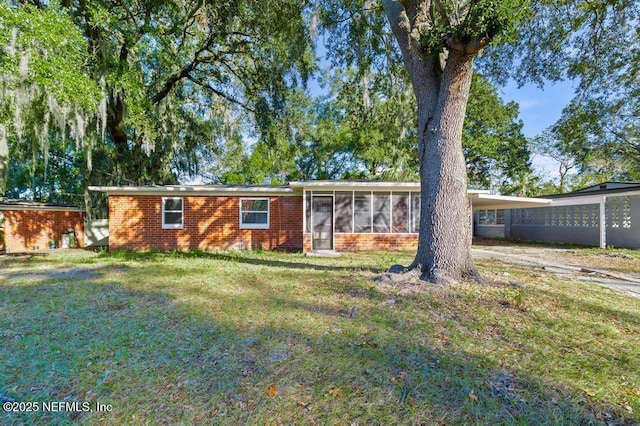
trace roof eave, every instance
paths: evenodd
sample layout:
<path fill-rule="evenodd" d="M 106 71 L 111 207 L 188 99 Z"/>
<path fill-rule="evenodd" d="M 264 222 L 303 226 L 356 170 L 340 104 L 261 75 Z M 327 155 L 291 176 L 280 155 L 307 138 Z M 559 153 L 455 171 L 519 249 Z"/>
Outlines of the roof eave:
<path fill-rule="evenodd" d="M 293 195 L 293 189 L 286 187 L 268 186 L 231 186 L 227 187 L 167 186 L 118 187 L 112 186 L 91 186 L 87 189 L 97 192 L 104 192 L 109 195 L 113 194 L 126 195 L 170 195 L 174 196 L 179 195 L 276 195 Z"/>

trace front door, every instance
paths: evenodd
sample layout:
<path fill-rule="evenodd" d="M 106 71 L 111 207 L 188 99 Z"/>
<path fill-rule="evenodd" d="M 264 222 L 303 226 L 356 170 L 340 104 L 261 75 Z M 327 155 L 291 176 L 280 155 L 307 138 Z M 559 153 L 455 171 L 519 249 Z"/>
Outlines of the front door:
<path fill-rule="evenodd" d="M 314 196 L 312 200 L 313 208 L 313 216 L 312 220 L 313 228 L 313 244 L 312 248 L 315 250 L 333 250 L 333 198 L 330 196 Z"/>

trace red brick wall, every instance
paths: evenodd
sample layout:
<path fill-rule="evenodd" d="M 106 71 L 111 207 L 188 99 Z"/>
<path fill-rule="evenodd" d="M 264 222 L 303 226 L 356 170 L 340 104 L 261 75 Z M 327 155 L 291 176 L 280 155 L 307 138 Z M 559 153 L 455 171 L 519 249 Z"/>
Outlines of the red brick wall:
<path fill-rule="evenodd" d="M 49 248 L 49 240 L 55 240 L 57 247 L 61 247 L 61 234 L 67 233 L 69 228 L 74 228 L 78 246 L 82 247 L 84 243 L 84 223 L 85 217 L 84 213 L 64 211 L 36 210 L 3 210 L 2 213 L 5 219 L 4 225 L 5 235 L 5 249 L 9 252 Z"/>
<path fill-rule="evenodd" d="M 183 196 L 184 202 L 183 229 L 162 229 L 162 196 L 150 195 L 109 195 L 109 249 L 148 250 L 193 250 L 197 249 L 206 250 L 236 248 L 241 249 L 298 250 L 302 248 L 302 197 L 288 196 Z M 270 220 L 269 229 L 239 229 L 239 202 L 240 198 L 270 198 Z"/>
<path fill-rule="evenodd" d="M 335 233 L 335 251 L 355 251 L 378 250 L 415 250 L 417 247 L 418 234 L 359 234 Z M 311 251 L 311 234 L 304 234 L 304 252 Z"/>
<path fill-rule="evenodd" d="M 351 251 L 374 250 L 414 250 L 417 248 L 418 234 L 341 234 L 339 233 L 335 235 L 335 243 L 337 251 Z"/>
<path fill-rule="evenodd" d="M 307 253 L 308 252 L 312 251 L 312 247 L 311 234 L 305 233 L 303 238 L 304 240 L 303 248 L 303 252 Z"/>

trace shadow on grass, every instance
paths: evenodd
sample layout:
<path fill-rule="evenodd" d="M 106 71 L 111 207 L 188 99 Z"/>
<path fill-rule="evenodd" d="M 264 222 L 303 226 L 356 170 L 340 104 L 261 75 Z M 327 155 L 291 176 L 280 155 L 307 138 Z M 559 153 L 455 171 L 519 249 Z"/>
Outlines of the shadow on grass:
<path fill-rule="evenodd" d="M 576 244 L 566 243 L 550 242 L 528 241 L 509 238 L 494 238 L 474 237 L 472 242 L 472 246 L 479 247 L 511 246 L 524 248 L 528 247 L 535 248 L 576 249 L 592 249 L 597 248 L 593 246 Z"/>
<path fill-rule="evenodd" d="M 564 292 L 548 290 L 541 290 L 539 291 L 558 301 L 560 305 L 576 307 L 578 311 L 597 313 L 608 319 L 614 319 L 623 323 L 629 323 L 640 327 L 640 316 L 624 310 L 612 307 L 608 307 L 589 302 L 579 297 L 574 297 Z M 623 304 L 626 297 L 630 303 L 634 303 L 637 299 L 618 290 L 618 296 Z M 581 285 L 585 285 L 600 286 L 593 283 L 586 284 Z"/>
<path fill-rule="evenodd" d="M 113 405 L 111 413 L 42 413 L 2 414 L 5 424 L 81 421 L 88 423 L 178 423 L 213 422 L 232 423 L 328 423 L 343 422 L 382 423 L 478 423 L 573 424 L 598 422 L 593 413 L 599 409 L 572 400 L 563 393 L 538 378 L 513 376 L 499 368 L 495 359 L 419 344 L 412 337 L 395 331 L 378 318 L 344 318 L 337 314 L 327 332 L 318 334 L 295 323 L 269 325 L 268 316 L 284 305 L 294 314 L 332 316 L 325 305 L 290 301 L 268 291 L 260 295 L 259 310 L 247 318 L 234 312 L 234 303 L 240 306 L 255 294 L 208 294 L 230 310 L 199 310 L 182 299 L 181 291 L 164 287 L 141 291 L 134 286 L 112 281 L 103 283 L 62 281 L 39 275 L 33 285 L 0 288 L 0 328 L 3 332 L 0 358 L 3 364 L 0 394 L 18 401 L 89 401 Z M 365 340 L 338 330 L 352 327 L 355 322 L 370 329 Z M 158 274 L 156 265 L 143 266 L 142 274 Z M 614 419 L 623 423 L 633 419 Z"/>
<path fill-rule="evenodd" d="M 381 268 L 359 268 L 352 266 L 324 265 L 306 261 L 296 262 L 289 262 L 266 258 L 259 258 L 254 256 L 262 253 L 258 251 L 218 252 L 211 252 L 198 250 L 186 251 L 175 251 L 167 252 L 155 251 L 141 252 L 122 250 L 118 250 L 110 253 L 101 253 L 98 257 L 107 258 L 113 258 L 128 261 L 159 261 L 167 258 L 196 259 L 206 259 L 217 260 L 226 262 L 241 263 L 252 265 L 294 269 L 308 269 L 322 271 L 352 271 L 355 269 L 367 270 L 373 272 L 381 272 Z M 320 262 L 319 258 L 313 258 Z"/>

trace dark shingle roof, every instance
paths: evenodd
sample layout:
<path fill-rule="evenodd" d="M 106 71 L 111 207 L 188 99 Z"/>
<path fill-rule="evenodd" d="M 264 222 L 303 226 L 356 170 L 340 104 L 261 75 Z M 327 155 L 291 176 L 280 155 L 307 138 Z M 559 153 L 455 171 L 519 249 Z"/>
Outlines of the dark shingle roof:
<path fill-rule="evenodd" d="M 45 207 L 53 208 L 51 207 L 64 208 L 78 208 L 78 206 L 70 204 L 41 202 L 26 200 L 15 199 L 5 198 L 0 198 L 0 206 L 8 206 L 36 208 L 41 207 Z"/>

